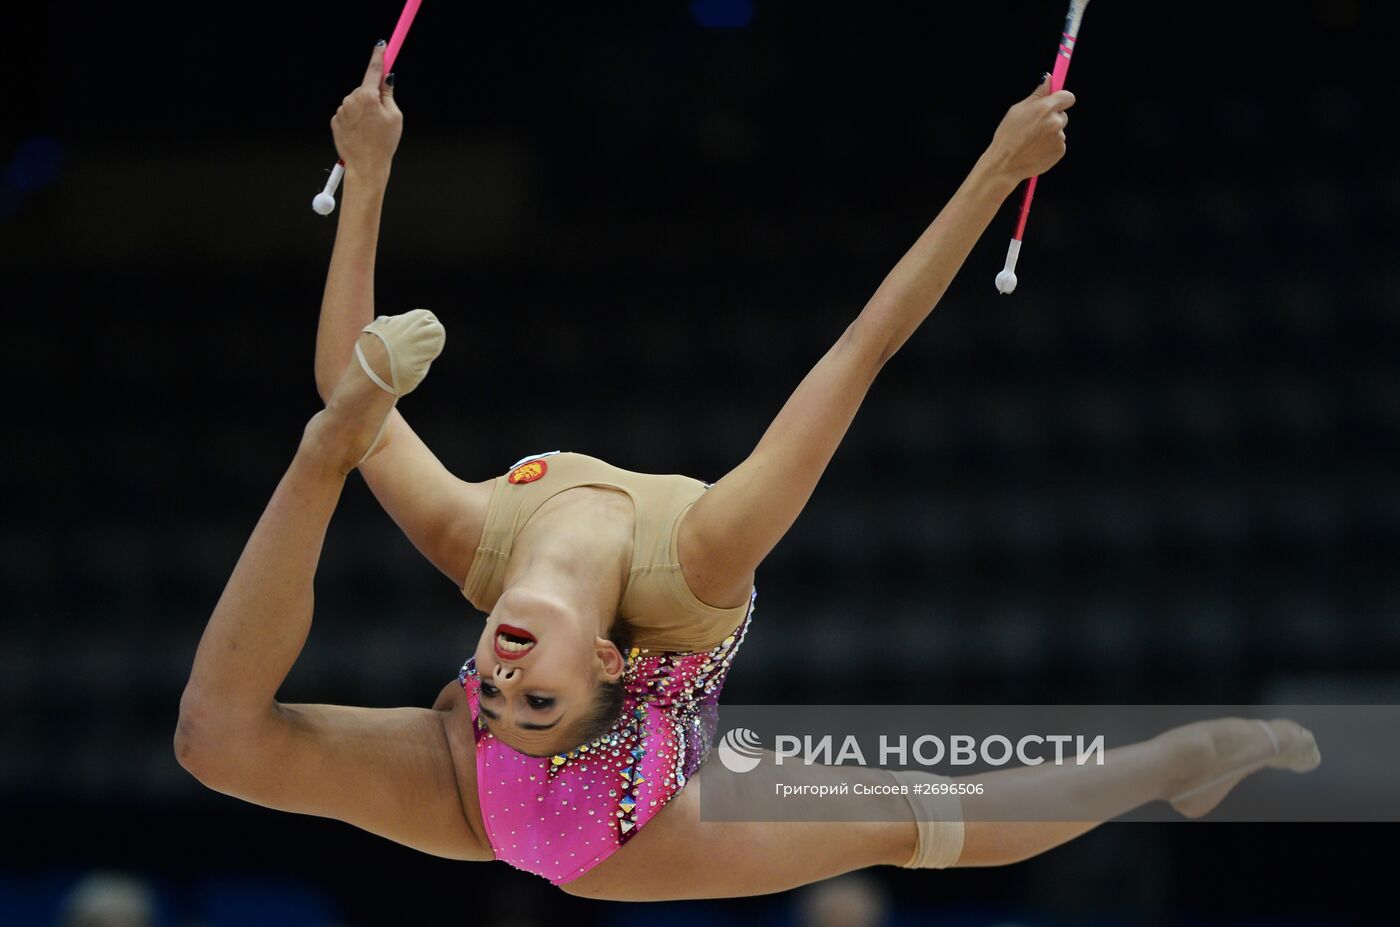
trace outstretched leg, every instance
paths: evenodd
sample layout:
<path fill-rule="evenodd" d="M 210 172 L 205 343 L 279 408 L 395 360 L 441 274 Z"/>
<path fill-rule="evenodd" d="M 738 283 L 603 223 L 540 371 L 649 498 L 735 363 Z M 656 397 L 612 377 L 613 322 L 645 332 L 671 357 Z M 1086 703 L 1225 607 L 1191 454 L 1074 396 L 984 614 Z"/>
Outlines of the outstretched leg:
<path fill-rule="evenodd" d="M 776 773 L 770 759 L 751 772 L 737 776 L 709 763 L 669 806 L 612 857 L 564 888 L 577 895 L 615 900 L 661 900 L 754 895 L 782 891 L 872 865 L 907 865 L 915 855 L 919 835 L 908 800 L 898 795 L 865 798 L 855 821 L 703 821 L 700 804 L 705 787 L 754 790 L 754 795 L 770 794 L 776 779 L 791 785 L 847 785 L 853 794 L 857 783 L 876 787 L 897 782 L 884 770 L 843 767 L 790 767 Z M 1083 834 L 1102 823 L 1152 801 L 1167 800 L 1212 782 L 1211 789 L 1273 764 L 1304 772 L 1316 762 L 1310 733 L 1287 720 L 1268 723 L 1281 752 L 1258 722 L 1224 718 L 1175 728 L 1144 742 L 1106 751 L 1104 765 L 1041 765 L 953 779 L 954 783 L 981 784 L 983 794 L 963 796 L 962 847 L 955 866 L 1003 866 L 1030 858 Z M 637 859 L 648 859 L 644 877 L 638 877 Z M 1076 820 L 1043 820 L 1060 812 Z"/>

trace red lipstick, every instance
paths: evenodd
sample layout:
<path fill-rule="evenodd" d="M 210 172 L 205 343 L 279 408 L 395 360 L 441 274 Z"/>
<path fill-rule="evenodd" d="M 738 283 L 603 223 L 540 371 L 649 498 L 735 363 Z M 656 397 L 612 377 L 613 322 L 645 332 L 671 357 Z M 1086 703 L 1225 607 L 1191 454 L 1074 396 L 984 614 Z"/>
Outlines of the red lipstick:
<path fill-rule="evenodd" d="M 493 647 L 497 656 L 504 660 L 518 660 L 531 651 L 537 641 L 533 634 L 517 627 L 502 623 L 498 625 L 496 634 L 493 638 Z M 501 633 L 520 641 L 527 642 L 528 646 L 524 650 L 514 651 L 504 649 L 500 637 Z"/>

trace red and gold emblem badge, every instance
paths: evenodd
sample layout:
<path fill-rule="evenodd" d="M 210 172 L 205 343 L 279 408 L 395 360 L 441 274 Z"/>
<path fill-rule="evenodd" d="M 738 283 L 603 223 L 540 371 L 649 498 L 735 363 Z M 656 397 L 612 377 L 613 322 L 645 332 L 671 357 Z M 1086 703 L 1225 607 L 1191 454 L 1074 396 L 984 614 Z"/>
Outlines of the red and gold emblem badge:
<path fill-rule="evenodd" d="M 533 482 L 541 478 L 546 474 L 548 467 L 547 462 L 543 459 L 534 459 L 521 464 L 513 469 L 507 479 L 510 484 L 521 484 Z"/>

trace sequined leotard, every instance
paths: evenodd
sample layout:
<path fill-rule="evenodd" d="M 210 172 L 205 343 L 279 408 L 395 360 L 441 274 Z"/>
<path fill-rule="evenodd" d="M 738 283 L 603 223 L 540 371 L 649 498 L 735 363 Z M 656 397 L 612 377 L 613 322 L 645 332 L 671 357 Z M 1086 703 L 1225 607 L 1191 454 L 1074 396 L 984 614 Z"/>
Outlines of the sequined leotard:
<path fill-rule="evenodd" d="M 738 609 L 711 609 L 677 586 L 680 568 L 674 554 L 675 530 L 683 513 L 707 487 L 689 478 L 632 474 L 579 455 L 549 455 L 521 462 L 499 481 L 483 544 L 464 592 L 485 611 L 499 593 L 500 566 L 523 519 L 513 511 L 519 504 L 515 491 L 556 492 L 569 485 L 607 485 L 624 490 L 635 500 L 639 539 L 656 539 L 635 545 L 633 569 L 620 611 L 629 619 L 653 632 L 649 638 L 675 649 L 635 647 L 628 653 L 623 677 L 624 710 L 604 736 L 553 757 L 531 757 L 515 750 L 493 736 L 480 715 L 479 682 L 474 657 L 462 667 L 459 678 L 469 701 L 474 728 L 478 798 L 487 835 L 497 858 L 561 885 L 578 877 L 619 849 L 675 795 L 706 759 L 713 740 L 720 689 L 751 621 L 755 596 Z M 716 641 L 721 643 L 693 652 L 681 649 L 692 640 Z M 646 603 L 634 619 L 627 606 L 634 602 Z M 567 483 L 540 478 L 543 473 Z"/>
<path fill-rule="evenodd" d="M 622 715 L 605 735 L 564 754 L 532 758 L 495 739 L 479 716 L 479 682 L 474 658 L 467 661 L 459 674 L 471 708 L 475 737 L 477 788 L 484 824 L 496 858 L 560 884 L 578 877 L 617 850 L 682 788 L 707 757 L 715 731 L 717 703 L 724 680 L 752 619 L 754 595 L 746 617 L 734 633 L 708 652 L 683 654 L 631 649 L 623 678 L 626 694 Z"/>

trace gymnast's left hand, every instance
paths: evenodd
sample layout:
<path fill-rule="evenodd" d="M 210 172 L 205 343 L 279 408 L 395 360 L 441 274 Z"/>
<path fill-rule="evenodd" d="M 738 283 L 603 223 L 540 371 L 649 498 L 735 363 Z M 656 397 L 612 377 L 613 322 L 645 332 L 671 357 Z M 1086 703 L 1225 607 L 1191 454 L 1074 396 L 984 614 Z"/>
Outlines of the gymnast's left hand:
<path fill-rule="evenodd" d="M 338 153 L 345 163 L 347 172 L 363 176 L 387 176 L 402 133 L 403 116 L 395 101 L 391 78 L 387 82 L 383 73 L 385 45 L 375 46 L 362 84 L 346 96 L 330 122 Z"/>

